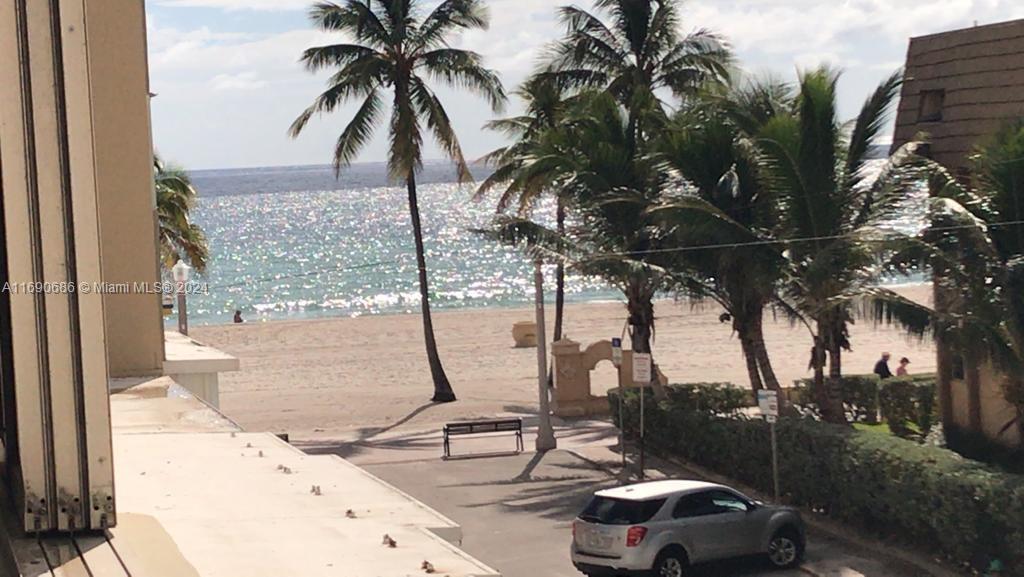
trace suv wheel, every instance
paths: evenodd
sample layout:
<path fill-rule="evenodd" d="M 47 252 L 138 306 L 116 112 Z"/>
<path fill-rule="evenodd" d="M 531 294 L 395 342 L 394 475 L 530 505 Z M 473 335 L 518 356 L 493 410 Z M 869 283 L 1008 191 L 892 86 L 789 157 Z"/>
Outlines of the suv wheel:
<path fill-rule="evenodd" d="M 799 564 L 802 559 L 804 551 L 804 545 L 799 536 L 798 532 L 791 528 L 783 528 L 776 532 L 772 537 L 769 543 L 768 552 L 768 559 L 774 567 L 781 569 L 794 567 Z"/>
<path fill-rule="evenodd" d="M 667 549 L 660 553 L 656 559 L 653 569 L 651 573 L 652 577 L 684 577 L 687 564 L 685 553 L 676 549 Z"/>

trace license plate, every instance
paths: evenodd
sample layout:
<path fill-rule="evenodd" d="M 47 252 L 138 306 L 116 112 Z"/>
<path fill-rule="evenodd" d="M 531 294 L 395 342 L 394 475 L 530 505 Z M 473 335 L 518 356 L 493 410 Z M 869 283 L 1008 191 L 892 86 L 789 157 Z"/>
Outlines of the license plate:
<path fill-rule="evenodd" d="M 585 544 L 588 548 L 603 549 L 607 549 L 611 547 L 613 542 L 613 538 L 602 531 L 597 529 L 592 529 L 587 532 Z"/>

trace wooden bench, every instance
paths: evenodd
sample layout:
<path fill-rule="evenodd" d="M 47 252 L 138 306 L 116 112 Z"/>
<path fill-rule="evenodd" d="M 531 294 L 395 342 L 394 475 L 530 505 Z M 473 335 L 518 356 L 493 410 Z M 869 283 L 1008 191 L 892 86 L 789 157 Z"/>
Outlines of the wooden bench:
<path fill-rule="evenodd" d="M 446 459 L 451 456 L 450 443 L 450 438 L 457 436 L 479 435 L 491 433 L 514 433 L 516 437 L 516 453 L 522 452 L 524 448 L 522 432 L 522 418 L 502 419 L 475 421 L 449 423 L 444 426 L 444 437 L 443 441 L 444 455 Z"/>

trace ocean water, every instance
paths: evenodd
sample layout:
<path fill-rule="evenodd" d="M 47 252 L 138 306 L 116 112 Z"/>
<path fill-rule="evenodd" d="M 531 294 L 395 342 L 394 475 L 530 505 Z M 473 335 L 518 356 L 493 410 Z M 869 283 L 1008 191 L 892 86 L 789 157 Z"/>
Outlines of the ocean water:
<path fill-rule="evenodd" d="M 383 164 L 357 164 L 337 178 L 329 166 L 286 167 L 196 171 L 191 174 L 200 195 L 194 218 L 207 234 L 212 258 L 206 274 L 198 279 L 207 292 L 188 296 L 191 324 L 229 324 L 236 309 L 249 321 L 419 312 L 415 255 L 405 187 L 388 184 Z M 491 222 L 494 201 L 472 202 L 473 185 L 461 186 L 452 182 L 454 174 L 447 163 L 426 164 L 418 187 L 431 287 L 431 303 L 434 310 L 469 308 L 527 306 L 533 303 L 533 264 L 518 250 L 483 238 L 469 231 Z M 570 275 L 566 288 L 568 302 L 622 300 L 620 293 L 599 281 Z M 909 233 L 921 227 L 923 210 L 912 209 L 892 222 L 891 226 Z M 552 224 L 554 207 L 550 200 L 538 208 L 537 217 Z M 553 298 L 553 267 L 547 267 L 548 299 Z"/>
<path fill-rule="evenodd" d="M 207 287 L 206 293 L 188 296 L 191 324 L 229 324 L 237 308 L 247 321 L 419 312 L 419 301 L 414 244 L 405 188 L 388 184 L 383 164 L 359 164 L 344 172 L 339 180 L 328 166 L 195 171 L 191 174 L 200 196 L 193 218 L 207 234 L 212 258 L 205 276 L 196 279 Z M 493 202 L 473 203 L 473 185 L 461 186 L 451 181 L 454 174 L 446 163 L 426 164 L 418 189 L 431 287 L 431 303 L 434 310 L 523 306 L 533 303 L 533 265 L 519 250 L 482 238 L 469 231 L 487 224 L 493 215 Z M 618 300 L 618 293 L 596 280 L 573 277 L 566 283 L 568 301 Z M 540 206 L 538 215 L 553 213 L 553 204 Z M 553 290 L 553 267 L 548 267 L 549 289 Z"/>

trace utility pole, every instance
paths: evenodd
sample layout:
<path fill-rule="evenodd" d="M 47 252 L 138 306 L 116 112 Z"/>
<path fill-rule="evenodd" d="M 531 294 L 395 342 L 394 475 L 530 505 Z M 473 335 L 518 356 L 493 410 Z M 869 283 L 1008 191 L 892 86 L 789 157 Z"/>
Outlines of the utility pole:
<path fill-rule="evenodd" d="M 546 335 L 545 320 L 542 261 L 538 258 L 535 262 L 535 281 L 537 348 L 539 400 L 539 418 L 536 445 L 536 451 L 541 452 L 551 450 L 558 446 L 553 431 L 550 418 L 547 371 Z"/>

